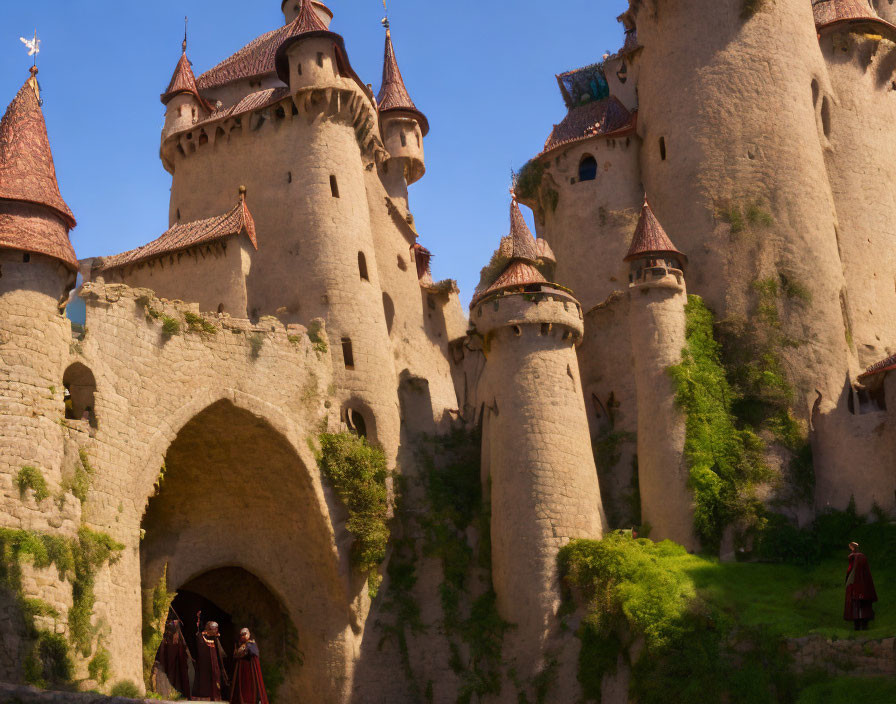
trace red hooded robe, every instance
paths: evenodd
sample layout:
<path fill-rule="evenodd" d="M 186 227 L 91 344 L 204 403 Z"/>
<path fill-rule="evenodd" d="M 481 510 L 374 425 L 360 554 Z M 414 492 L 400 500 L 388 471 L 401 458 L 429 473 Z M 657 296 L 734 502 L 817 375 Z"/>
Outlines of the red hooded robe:
<path fill-rule="evenodd" d="M 239 648 L 235 654 L 235 664 L 230 704 L 269 704 L 262 676 L 260 664 L 259 651 L 255 641 L 250 640 Z"/>
<path fill-rule="evenodd" d="M 846 588 L 844 612 L 844 619 L 849 621 L 860 620 L 869 620 L 874 618 L 874 613 L 871 606 L 878 598 L 866 556 L 859 552 L 854 552 L 849 557 L 849 565 L 846 577 Z"/>

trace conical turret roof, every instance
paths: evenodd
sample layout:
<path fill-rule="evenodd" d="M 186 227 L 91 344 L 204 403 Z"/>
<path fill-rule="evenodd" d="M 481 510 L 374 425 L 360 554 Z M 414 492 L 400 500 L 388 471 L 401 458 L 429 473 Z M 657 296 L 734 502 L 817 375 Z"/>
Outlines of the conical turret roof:
<path fill-rule="evenodd" d="M 382 85 L 377 97 L 377 101 L 380 112 L 401 111 L 414 113 L 419 119 L 421 123 L 421 129 L 425 137 L 429 130 L 428 120 L 422 112 L 418 110 L 410 96 L 405 84 L 397 61 L 391 36 L 391 30 L 387 27 L 386 34 Z"/>
<path fill-rule="evenodd" d="M 506 289 L 548 283 L 544 277 L 535 266 L 538 260 L 536 241 L 526 223 L 515 198 L 511 201 L 510 214 L 511 231 L 509 235 L 501 240 L 498 254 L 510 259 L 502 272 L 493 282 L 482 290 L 476 292 L 471 303 L 471 307 L 490 294 Z"/>
<path fill-rule="evenodd" d="M 62 260 L 72 266 L 77 266 L 77 260 L 66 231 L 76 226 L 75 218 L 60 194 L 45 122 L 41 107 L 35 68 L 8 108 L 0 123 L 0 200 L 16 201 L 44 206 L 52 211 L 65 223 L 65 227 L 39 226 L 34 222 L 26 223 L 16 216 L 5 214 L 0 228 L 0 245 L 49 255 Z"/>
<path fill-rule="evenodd" d="M 627 262 L 648 254 L 673 254 L 687 261 L 687 257 L 677 249 L 671 241 L 650 207 L 647 198 L 645 197 L 640 216 L 629 250 L 624 260 Z"/>
<path fill-rule="evenodd" d="M 0 198 L 34 203 L 47 206 L 59 213 L 70 227 L 74 227 L 76 222 L 72 213 L 60 194 L 45 122 L 41 107 L 35 69 L 8 108 L 0 124 Z"/>
<path fill-rule="evenodd" d="M 867 20 L 891 26 L 888 22 L 883 21 L 867 0 L 813 0 L 812 6 L 816 27 L 820 28 L 841 22 L 860 20 Z"/>
<path fill-rule="evenodd" d="M 315 10 L 311 0 L 301 0 L 301 7 L 295 19 L 289 24 L 280 30 L 279 44 L 276 49 L 275 56 L 275 65 L 278 76 L 283 82 L 289 84 L 288 65 L 285 54 L 289 46 L 301 39 L 316 35 L 321 36 L 332 35 L 342 46 L 342 38 L 329 30 Z"/>
<path fill-rule="evenodd" d="M 193 95 L 200 103 L 205 108 L 210 111 L 209 106 L 199 93 L 195 77 L 191 63 L 188 58 L 186 52 L 186 42 L 184 42 L 184 47 L 183 52 L 177 64 L 167 89 L 161 96 L 161 100 L 163 104 L 167 104 L 176 95 L 185 93 Z"/>

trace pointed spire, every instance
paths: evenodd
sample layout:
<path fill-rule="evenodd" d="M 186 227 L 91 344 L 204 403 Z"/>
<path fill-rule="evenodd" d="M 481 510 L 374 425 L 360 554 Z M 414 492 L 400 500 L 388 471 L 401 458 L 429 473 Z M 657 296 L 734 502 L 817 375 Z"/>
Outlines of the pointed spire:
<path fill-rule="evenodd" d="M 37 69 L 32 67 L 31 75 L 8 108 L 0 124 L 0 199 L 24 201 L 50 207 L 63 217 L 69 227 L 74 227 L 76 223 L 72 213 L 60 194 L 45 122 L 39 99 L 39 89 L 36 77 Z"/>
<path fill-rule="evenodd" d="M 275 68 L 279 77 L 284 83 L 289 84 L 289 72 L 286 52 L 291 45 L 305 37 L 322 34 L 337 39 L 337 52 L 342 51 L 344 57 L 344 47 L 342 38 L 338 35 L 331 32 L 315 10 L 311 0 L 300 0 L 301 6 L 297 15 L 293 21 L 278 31 L 280 42 L 276 49 L 275 56 Z"/>
<path fill-rule="evenodd" d="M 670 239 L 654 214 L 645 195 L 645 197 L 640 216 L 629 250 L 623 261 L 627 262 L 649 254 L 673 254 L 687 261 L 687 257 L 677 249 Z"/>
<path fill-rule="evenodd" d="M 471 307 L 475 306 L 480 300 L 492 293 L 511 288 L 549 283 L 535 266 L 538 260 L 536 242 L 520 210 L 515 195 L 510 205 L 510 234 L 502 240 L 497 254 L 510 260 L 501 273 L 491 284 L 476 292 L 471 303 Z"/>
<path fill-rule="evenodd" d="M 0 245 L 42 253 L 61 259 L 71 266 L 78 266 L 75 254 L 66 232 L 77 225 L 74 216 L 60 194 L 45 122 L 40 103 L 36 68 L 32 67 L 30 76 L 9 106 L 0 123 L 0 200 L 16 201 L 43 206 L 53 211 L 66 225 L 57 229 L 49 227 L 27 232 L 15 220 L 15 215 L 4 215 L 0 229 Z"/>
<path fill-rule="evenodd" d="M 177 64 L 167 89 L 161 96 L 162 103 L 167 105 L 176 95 L 187 93 L 193 95 L 204 109 L 211 113 L 210 105 L 200 95 L 191 63 L 187 56 L 187 35 L 185 26 L 185 32 L 182 47 L 182 54 Z"/>
<path fill-rule="evenodd" d="M 513 259 L 520 259 L 534 262 L 538 260 L 536 246 L 536 242 L 521 212 L 515 196 L 512 199 L 510 209 L 510 218 L 511 224 L 510 237 L 512 245 L 512 250 L 510 256 Z"/>
<path fill-rule="evenodd" d="M 404 111 L 416 114 L 421 123 L 421 129 L 425 137 L 429 130 L 428 121 L 423 113 L 417 109 L 406 87 L 398 65 L 392 41 L 389 20 L 385 19 L 383 23 L 386 29 L 384 60 L 382 85 L 377 98 L 380 113 L 391 111 Z"/>
<path fill-rule="evenodd" d="M 293 28 L 291 36 L 313 31 L 327 31 L 327 27 L 316 11 L 311 0 L 300 0 L 301 6 L 296 18 L 291 24 Z"/>

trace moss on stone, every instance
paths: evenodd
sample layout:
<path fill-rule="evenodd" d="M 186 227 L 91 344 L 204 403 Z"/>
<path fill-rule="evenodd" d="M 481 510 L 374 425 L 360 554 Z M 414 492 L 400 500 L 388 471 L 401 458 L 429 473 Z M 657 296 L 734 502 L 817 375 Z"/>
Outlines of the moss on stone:
<path fill-rule="evenodd" d="M 158 583 L 153 589 L 143 592 L 142 599 L 142 624 L 143 668 L 144 682 L 147 690 L 151 690 L 151 676 L 156 654 L 161 644 L 170 607 L 177 593 L 167 591 L 167 566 L 166 564 Z"/>
<path fill-rule="evenodd" d="M 87 500 L 94 470 L 84 449 L 79 450 L 79 461 L 72 476 L 63 483 L 63 492 L 70 493 L 78 499 L 83 505 Z"/>
<path fill-rule="evenodd" d="M 96 652 L 94 656 L 90 661 L 88 665 L 88 673 L 90 678 L 101 685 L 105 685 L 109 678 L 111 673 L 110 652 L 101 646 Z"/>
<path fill-rule="evenodd" d="M 388 506 L 386 482 L 388 471 L 385 454 L 380 448 L 370 445 L 365 438 L 349 433 L 323 433 L 318 438 L 317 461 L 323 475 L 330 482 L 339 498 L 348 510 L 349 517 L 346 526 L 355 539 L 351 549 L 351 558 L 353 566 L 362 573 L 367 574 L 371 597 L 375 596 L 379 581 L 377 569 L 385 557 L 389 535 L 388 520 Z"/>
<path fill-rule="evenodd" d="M 35 500 L 39 503 L 49 497 L 50 493 L 45 479 L 42 473 L 38 468 L 31 466 L 23 466 L 16 475 L 14 480 L 22 500 L 26 498 L 28 489 L 32 490 Z"/>
<path fill-rule="evenodd" d="M 324 332 L 324 323 L 320 320 L 313 320 L 310 325 L 307 332 L 308 337 L 312 344 L 313 348 L 319 356 L 328 353 L 328 348 L 327 341 Z"/>
<path fill-rule="evenodd" d="M 714 338 L 712 314 L 699 297 L 691 295 L 686 306 L 686 346 L 682 354 L 682 363 L 669 369 L 677 388 L 676 400 L 686 415 L 685 455 L 690 469 L 690 484 L 695 496 L 694 523 L 695 531 L 705 549 L 718 550 L 724 529 L 735 521 L 748 525 L 755 523 L 762 510 L 754 491 L 756 484 L 768 478 L 769 471 L 764 459 L 764 444 L 757 434 L 748 428 L 739 428 L 732 410 L 736 397 L 730 386 L 720 356 L 720 345 Z"/>
<path fill-rule="evenodd" d="M 92 649 L 95 630 L 91 621 L 95 599 L 94 590 L 96 574 L 103 565 L 116 562 L 120 553 L 125 546 L 104 533 L 97 532 L 83 526 L 79 529 L 77 540 L 72 542 L 72 552 L 74 559 L 74 576 L 71 583 L 73 604 L 68 613 L 69 639 L 79 650 L 84 657 L 90 656 Z"/>
<path fill-rule="evenodd" d="M 545 165 L 541 160 L 533 159 L 526 163 L 514 176 L 514 184 L 515 192 L 519 199 L 524 200 L 530 200 L 536 198 L 541 185 L 545 169 Z"/>
<path fill-rule="evenodd" d="M 184 319 L 192 332 L 200 332 L 210 334 L 217 334 L 218 328 L 212 323 L 202 316 L 189 311 L 184 313 Z"/>
<path fill-rule="evenodd" d="M 260 333 L 251 334 L 248 339 L 250 347 L 250 352 L 252 359 L 256 359 L 259 357 L 264 345 L 264 336 Z"/>
<path fill-rule="evenodd" d="M 37 631 L 26 656 L 23 662 L 23 672 L 25 681 L 37 687 L 44 688 L 53 687 L 58 688 L 70 685 L 74 676 L 74 666 L 69 651 L 68 645 L 64 636 L 46 631 Z"/>

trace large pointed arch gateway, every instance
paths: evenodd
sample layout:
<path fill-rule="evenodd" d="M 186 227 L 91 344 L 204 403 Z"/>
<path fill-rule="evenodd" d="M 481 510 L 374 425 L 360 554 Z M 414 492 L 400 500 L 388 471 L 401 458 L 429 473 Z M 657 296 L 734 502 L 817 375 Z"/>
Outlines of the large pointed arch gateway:
<path fill-rule="evenodd" d="M 245 625 L 256 629 L 266 669 L 283 678 L 277 701 L 337 701 L 350 659 L 350 598 L 326 502 L 322 502 L 320 488 L 293 443 L 267 420 L 223 399 L 200 411 L 181 427 L 167 451 L 160 483 L 148 501 L 142 523 L 143 537 L 140 548 L 141 579 L 144 592 L 154 589 L 167 570 L 167 589 L 177 593 L 175 605 L 191 613 L 179 613 L 188 642 L 194 639 L 197 609 L 205 610 L 204 619 L 223 620 L 237 629 Z M 224 641 L 225 651 L 230 652 L 233 644 Z"/>

